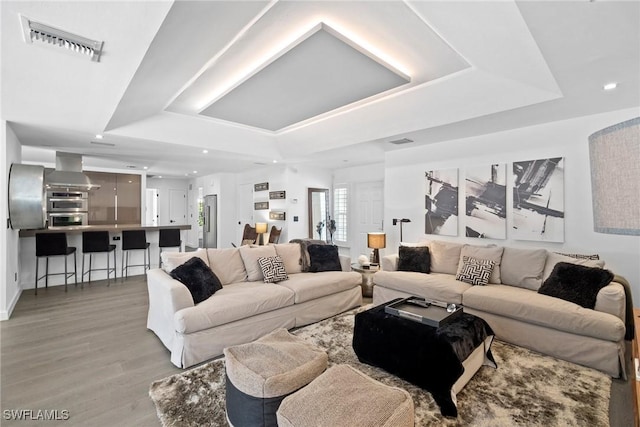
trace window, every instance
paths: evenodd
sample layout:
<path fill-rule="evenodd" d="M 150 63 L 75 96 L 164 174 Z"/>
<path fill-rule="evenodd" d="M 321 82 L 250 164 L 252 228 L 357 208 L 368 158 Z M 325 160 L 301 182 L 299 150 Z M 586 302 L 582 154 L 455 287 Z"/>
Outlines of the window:
<path fill-rule="evenodd" d="M 346 242 L 348 239 L 348 189 L 345 187 L 338 187 L 334 189 L 334 195 L 333 199 L 334 203 L 333 209 L 336 226 L 336 230 L 334 236 L 335 241 Z"/>

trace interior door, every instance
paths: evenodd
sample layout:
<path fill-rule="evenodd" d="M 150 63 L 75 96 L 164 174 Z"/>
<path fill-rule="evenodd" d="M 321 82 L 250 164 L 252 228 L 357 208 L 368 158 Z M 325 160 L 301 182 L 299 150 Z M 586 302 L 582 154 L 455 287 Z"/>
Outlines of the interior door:
<path fill-rule="evenodd" d="M 355 248 L 356 252 L 352 251 L 352 259 L 356 259 L 360 254 L 370 255 L 372 251 L 367 245 L 367 232 L 383 231 L 384 200 L 383 199 L 383 181 L 373 182 L 357 183 L 355 187 L 356 214 L 355 234 L 357 241 L 352 243 L 352 248 Z M 379 254 L 382 258 L 383 253 Z"/>
<path fill-rule="evenodd" d="M 237 210 L 238 214 L 238 220 L 236 226 L 236 239 L 235 244 L 238 245 L 241 243 L 244 226 L 246 224 L 254 225 L 254 209 L 253 188 L 253 184 L 241 184 L 239 187 L 239 193 Z"/>
<path fill-rule="evenodd" d="M 181 190 L 169 189 L 169 225 L 175 224 L 178 225 L 182 225 L 187 224 L 186 211 L 187 213 L 187 201 L 186 190 Z"/>

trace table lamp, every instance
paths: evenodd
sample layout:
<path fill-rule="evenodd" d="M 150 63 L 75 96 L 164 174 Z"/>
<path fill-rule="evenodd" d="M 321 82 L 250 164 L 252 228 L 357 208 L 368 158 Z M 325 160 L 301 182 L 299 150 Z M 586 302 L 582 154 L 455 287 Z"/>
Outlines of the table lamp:
<path fill-rule="evenodd" d="M 372 262 L 379 265 L 379 249 L 386 247 L 386 234 L 383 232 L 371 232 L 367 234 L 367 239 L 368 247 L 373 249 L 373 258 Z"/>
<path fill-rule="evenodd" d="M 267 223 L 256 223 L 255 226 L 256 232 L 258 235 L 258 245 L 264 245 L 264 235 L 267 231 Z"/>

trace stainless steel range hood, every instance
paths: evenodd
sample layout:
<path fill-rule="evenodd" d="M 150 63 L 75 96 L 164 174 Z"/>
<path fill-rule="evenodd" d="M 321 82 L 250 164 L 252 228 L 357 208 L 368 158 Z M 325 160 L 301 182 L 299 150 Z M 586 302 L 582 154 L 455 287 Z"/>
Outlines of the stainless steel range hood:
<path fill-rule="evenodd" d="M 48 189 L 61 189 L 90 190 L 100 188 L 100 186 L 92 183 L 88 177 L 82 171 L 82 156 L 74 153 L 56 152 L 56 167 L 54 171 L 45 176 L 45 184 Z"/>

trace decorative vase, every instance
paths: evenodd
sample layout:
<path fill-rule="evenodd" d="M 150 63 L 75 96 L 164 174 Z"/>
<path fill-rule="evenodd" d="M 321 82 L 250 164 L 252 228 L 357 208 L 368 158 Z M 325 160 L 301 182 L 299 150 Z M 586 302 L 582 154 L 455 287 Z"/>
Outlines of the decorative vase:
<path fill-rule="evenodd" d="M 370 264 L 369 258 L 365 255 L 360 255 L 358 258 L 358 263 L 362 266 Z"/>

